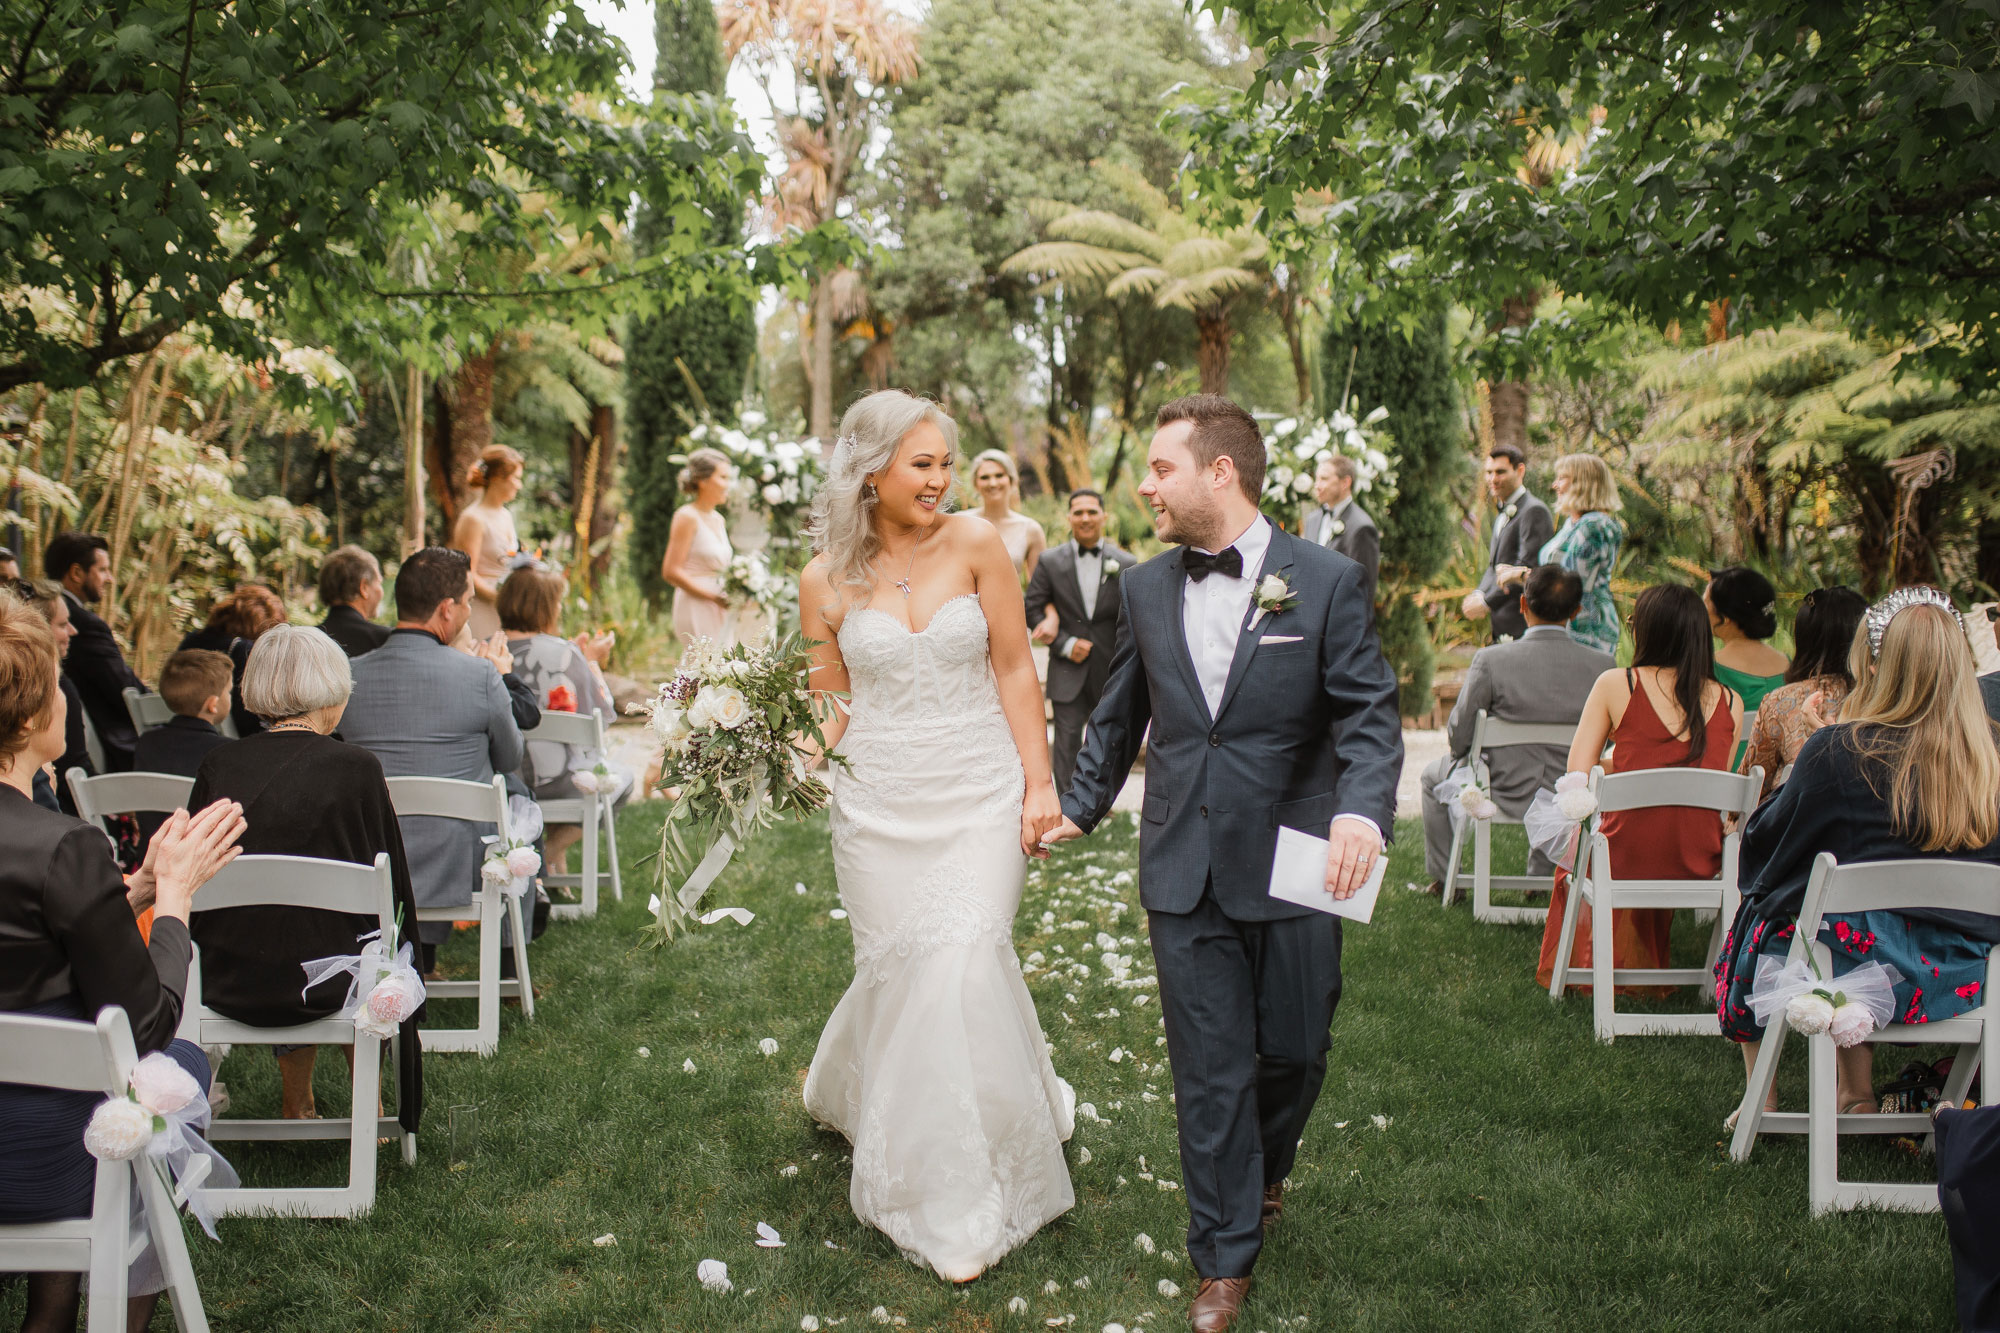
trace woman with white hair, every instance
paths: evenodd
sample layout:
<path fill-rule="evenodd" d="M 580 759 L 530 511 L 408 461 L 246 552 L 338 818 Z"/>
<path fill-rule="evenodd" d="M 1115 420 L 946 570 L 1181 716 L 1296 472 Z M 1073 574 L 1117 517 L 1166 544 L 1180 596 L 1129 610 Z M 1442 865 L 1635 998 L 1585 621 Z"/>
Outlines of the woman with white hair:
<path fill-rule="evenodd" d="M 263 720 L 265 730 L 215 749 L 203 761 L 188 802 L 192 812 L 224 798 L 241 804 L 247 827 L 240 844 L 246 854 L 303 856 L 372 866 L 377 854 L 388 852 L 405 939 L 415 937 L 416 906 L 401 834 L 380 762 L 370 751 L 332 738 L 351 693 L 350 661 L 342 648 L 319 629 L 281 625 L 262 634 L 249 655 L 242 679 L 242 703 Z M 199 947 L 203 1002 L 225 1017 L 258 1027 L 290 1026 L 326 1017 L 342 1008 L 349 982 L 345 973 L 304 991 L 303 962 L 359 953 L 361 937 L 377 929 L 376 919 L 300 907 L 258 906 L 194 912 L 190 932 Z M 283 1083 L 282 1114 L 287 1118 L 314 1118 L 312 1075 L 317 1047 L 275 1047 Z M 416 1132 L 421 1104 L 415 1017 L 402 1030 L 398 1117 L 406 1131 Z"/>
<path fill-rule="evenodd" d="M 1016 569 L 995 527 L 971 515 L 948 515 L 957 427 L 935 404 L 894 390 L 870 394 L 847 411 L 811 521 L 815 556 L 800 578 L 803 634 L 814 643 L 811 685 L 828 703 L 827 744 L 847 761 L 833 772 L 830 814 L 838 886 L 855 937 L 856 977 L 825 1029 L 803 1090 L 808 1111 L 853 1142 L 852 1207 L 911 1257 L 951 1281 L 970 1281 L 1075 1203 L 1061 1146 L 1073 1129 L 1074 1093 L 1054 1072 L 1011 940 L 1028 858 L 1061 819 Z"/>
<path fill-rule="evenodd" d="M 1000 449 L 989 449 L 975 456 L 972 462 L 971 484 L 982 502 L 977 514 L 998 529 L 1010 559 L 1017 568 L 1023 585 L 1031 577 L 1047 542 L 1046 534 L 1037 521 L 1019 511 L 1020 483 L 1018 466 L 1010 454 Z"/>

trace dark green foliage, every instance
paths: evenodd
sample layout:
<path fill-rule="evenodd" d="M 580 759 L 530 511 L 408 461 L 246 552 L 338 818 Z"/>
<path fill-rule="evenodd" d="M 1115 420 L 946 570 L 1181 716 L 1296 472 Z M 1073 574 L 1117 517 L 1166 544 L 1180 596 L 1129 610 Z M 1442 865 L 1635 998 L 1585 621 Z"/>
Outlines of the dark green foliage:
<path fill-rule="evenodd" d="M 666 312 L 632 319 L 626 334 L 625 488 L 632 525 L 629 549 L 633 572 L 650 597 L 665 591 L 659 572 L 678 495 L 678 465 L 671 461 L 689 425 L 706 410 L 722 421 L 733 418 L 756 347 L 755 313 L 747 300 L 734 292 L 694 296 Z M 711 4 L 706 0 L 661 0 L 656 7 L 656 91 L 663 94 L 722 93 L 727 72 Z M 712 242 L 721 247 L 741 242 L 743 197 L 721 196 L 704 201 L 713 219 Z M 637 236 L 642 247 L 649 248 L 660 238 L 660 215 L 650 212 L 641 218 Z"/>
<path fill-rule="evenodd" d="M 1408 594 L 1437 575 L 1449 561 L 1456 543 L 1457 494 L 1470 469 L 1442 310 L 1424 310 L 1405 326 L 1400 321 L 1330 325 L 1322 344 L 1321 391 L 1329 403 L 1346 391 L 1350 407 L 1363 414 L 1379 406 L 1387 408 L 1397 489 L 1396 503 L 1371 513 L 1382 533 L 1381 594 L 1387 606 L 1380 619 L 1383 647 L 1402 684 L 1402 707 L 1407 714 L 1428 710 L 1433 653 L 1422 613 Z"/>

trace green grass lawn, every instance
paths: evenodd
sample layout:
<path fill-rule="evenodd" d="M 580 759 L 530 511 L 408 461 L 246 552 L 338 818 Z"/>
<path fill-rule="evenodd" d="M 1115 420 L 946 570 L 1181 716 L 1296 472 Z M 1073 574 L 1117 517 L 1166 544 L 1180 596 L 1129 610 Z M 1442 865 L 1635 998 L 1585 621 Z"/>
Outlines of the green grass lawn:
<path fill-rule="evenodd" d="M 751 927 L 718 924 L 659 952 L 639 946 L 657 804 L 624 820 L 628 897 L 589 923 L 558 923 L 534 949 L 542 1005 L 533 1024 L 508 1010 L 497 1057 L 433 1056 L 425 1064 L 430 1102 L 414 1169 L 384 1148 L 379 1203 L 367 1221 L 229 1220 L 193 1250 L 212 1324 L 219 1330 L 787 1330 L 811 1314 L 825 1327 L 869 1328 L 878 1305 L 916 1330 L 1039 1329 L 1072 1315 L 1075 1328 L 1185 1328 L 1187 1265 L 1170 1090 L 1151 989 L 1116 989 L 1093 959 L 1098 932 L 1138 941 L 1136 975 L 1151 975 L 1135 884 L 1136 831 L 1124 816 L 1031 876 L 1017 944 L 1066 970 L 1029 976 L 1059 1070 L 1106 1121 L 1082 1124 L 1070 1150 L 1078 1207 L 973 1285 L 952 1289 L 910 1264 L 848 1211 L 845 1144 L 806 1119 L 799 1092 L 819 1029 L 848 980 L 851 955 L 821 821 L 759 835 L 710 899 L 755 910 Z M 1243 1329 L 1755 1329 L 1950 1328 L 1952 1275 L 1938 1217 L 1859 1214 L 1809 1221 L 1803 1139 L 1769 1140 L 1746 1167 L 1728 1163 L 1720 1124 L 1742 1086 L 1738 1051 L 1720 1040 L 1645 1037 L 1596 1046 L 1583 996 L 1555 1009 L 1533 983 L 1536 931 L 1482 926 L 1400 886 L 1419 878 L 1419 830 L 1404 825 L 1376 923 L 1349 931 L 1330 1073 L 1288 1196 L 1288 1214 L 1261 1261 Z M 330 1181 L 345 1147 L 228 1145 L 249 1182 Z M 277 1098 L 270 1056 L 239 1051 L 223 1067 L 241 1113 L 267 1113 Z M 1849 1172 L 1919 1179 L 1928 1166 L 1878 1142 L 1842 1154 Z M 463 1168 L 448 1162 L 447 1109 L 476 1105 L 481 1141 Z M 706 1294 L 694 1278 L 701 1258 L 727 1262 L 735 1293 Z M 322 1108 L 344 1108 L 340 1061 L 322 1060 Z M 1780 1087 L 1798 1105 L 1805 1061 L 1797 1047 Z M 782 1233 L 786 1249 L 753 1246 L 758 1221 Z M 0 1297 L 0 1328 L 19 1320 L 17 1288 Z M 1692 924 L 1678 947 L 1699 951 Z"/>

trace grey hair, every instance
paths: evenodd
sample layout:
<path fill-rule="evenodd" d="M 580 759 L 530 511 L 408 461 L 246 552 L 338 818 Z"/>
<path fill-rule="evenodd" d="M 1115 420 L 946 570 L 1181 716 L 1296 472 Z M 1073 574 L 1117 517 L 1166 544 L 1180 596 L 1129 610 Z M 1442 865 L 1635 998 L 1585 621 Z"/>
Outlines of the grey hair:
<path fill-rule="evenodd" d="M 278 625 L 256 639 L 243 672 L 240 691 L 245 709 L 269 721 L 295 718 L 322 708 L 344 705 L 352 693 L 352 677 L 348 658 L 340 646 L 318 628 Z"/>
<path fill-rule="evenodd" d="M 883 545 L 872 521 L 876 500 L 866 478 L 885 470 L 893 463 L 903 438 L 926 421 L 940 430 L 949 451 L 957 453 L 957 425 L 936 403 L 898 390 L 880 390 L 855 402 L 842 418 L 826 476 L 815 495 L 807 531 L 814 553 L 826 559 L 828 580 L 837 595 L 849 587 L 867 594 L 876 586 L 870 565 Z"/>

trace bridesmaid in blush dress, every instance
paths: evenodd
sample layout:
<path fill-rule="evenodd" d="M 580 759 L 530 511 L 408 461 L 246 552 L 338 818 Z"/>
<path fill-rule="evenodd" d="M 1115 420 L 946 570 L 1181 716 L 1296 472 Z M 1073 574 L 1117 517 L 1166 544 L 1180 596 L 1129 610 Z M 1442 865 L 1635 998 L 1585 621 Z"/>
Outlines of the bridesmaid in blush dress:
<path fill-rule="evenodd" d="M 515 449 L 497 445 L 486 448 L 468 472 L 467 485 L 481 491 L 480 498 L 463 510 L 454 526 L 450 546 L 466 553 L 471 562 L 471 576 L 474 587 L 468 631 L 474 639 L 485 640 L 501 630 L 496 605 L 499 584 L 505 575 L 506 561 L 520 552 L 520 540 L 508 505 L 522 489 L 523 458 Z"/>
<path fill-rule="evenodd" d="M 1697 767 L 1728 772 L 1742 716 L 1740 699 L 1713 677 L 1712 643 L 1705 604 L 1693 589 L 1667 585 L 1647 589 L 1638 599 L 1632 621 L 1635 644 L 1633 667 L 1601 674 L 1585 705 L 1567 765 L 1571 771 L 1589 772 L 1608 742 L 1616 744 L 1607 772 L 1628 772 L 1652 768 Z M 1633 879 L 1711 878 L 1721 871 L 1722 821 L 1710 810 L 1664 808 L 1606 814 L 1599 824 L 1609 843 L 1613 875 Z M 1619 968 L 1652 969 L 1668 967 L 1672 909 L 1632 909 L 1614 913 L 1614 965 Z M 1542 988 L 1550 984 L 1569 891 L 1568 873 L 1558 870 L 1536 976 Z M 1590 907 L 1580 904 L 1571 966 L 1591 966 Z M 1619 992 L 1671 994 L 1671 988 L 1620 987 Z"/>
<path fill-rule="evenodd" d="M 720 507 L 726 500 L 735 476 L 727 456 L 715 449 L 699 449 L 690 454 L 680 479 L 681 489 L 693 498 L 673 516 L 667 550 L 661 568 L 662 579 L 675 588 L 672 607 L 674 631 L 684 645 L 696 638 L 706 638 L 726 647 L 729 638 L 728 603 L 723 591 L 723 576 L 734 556 Z"/>

